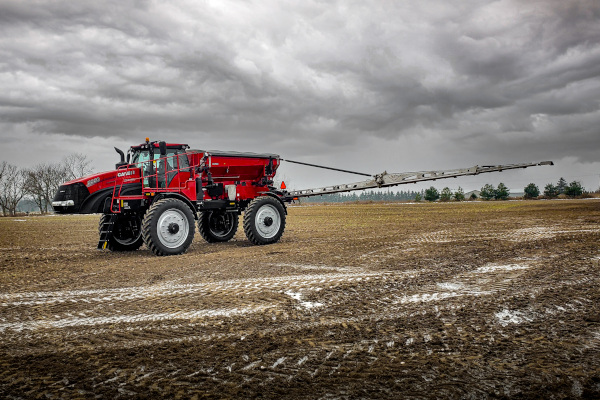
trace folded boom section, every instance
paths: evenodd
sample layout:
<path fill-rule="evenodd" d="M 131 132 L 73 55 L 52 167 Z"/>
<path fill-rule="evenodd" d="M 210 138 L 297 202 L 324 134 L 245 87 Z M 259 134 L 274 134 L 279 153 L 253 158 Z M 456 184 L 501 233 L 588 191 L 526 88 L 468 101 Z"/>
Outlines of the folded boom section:
<path fill-rule="evenodd" d="M 461 176 L 477 175 L 482 173 L 499 172 L 505 170 L 525 168 L 529 167 L 547 165 L 553 165 L 553 161 L 544 161 L 542 162 L 488 166 L 475 166 L 468 168 L 445 170 L 396 173 L 390 173 L 384 172 L 375 176 L 371 179 L 366 180 L 349 184 L 335 185 L 318 188 L 299 190 L 293 190 L 286 193 L 286 198 L 297 198 L 306 197 L 368 189 L 396 186 L 397 185 L 427 181 L 433 181 L 438 179 L 453 178 Z"/>

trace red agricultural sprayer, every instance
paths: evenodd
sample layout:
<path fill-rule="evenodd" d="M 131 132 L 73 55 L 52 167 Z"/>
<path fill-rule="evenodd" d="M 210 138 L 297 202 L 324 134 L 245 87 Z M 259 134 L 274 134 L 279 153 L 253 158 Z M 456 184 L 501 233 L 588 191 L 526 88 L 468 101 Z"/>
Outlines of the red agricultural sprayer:
<path fill-rule="evenodd" d="M 196 220 L 199 233 L 208 242 L 226 242 L 234 236 L 238 227 L 239 216 L 244 212 L 243 227 L 247 237 L 253 244 L 262 245 L 277 242 L 282 236 L 286 222 L 286 204 L 298 198 L 382 187 L 542 165 L 554 165 L 551 161 L 532 163 L 474 167 L 464 169 L 371 175 L 283 159 L 277 154 L 194 150 L 185 144 L 174 144 L 146 139 L 145 143 L 130 148 L 126 158 L 122 151 L 115 148 L 122 158 L 114 170 L 77 179 L 60 185 L 52 204 L 56 213 L 100 213 L 98 248 L 116 251 L 132 251 L 144 244 L 156 255 L 174 255 L 184 253 L 193 241 Z M 290 162 L 368 176 L 364 181 L 305 190 L 291 191 L 274 187 L 273 179 L 282 160 Z"/>

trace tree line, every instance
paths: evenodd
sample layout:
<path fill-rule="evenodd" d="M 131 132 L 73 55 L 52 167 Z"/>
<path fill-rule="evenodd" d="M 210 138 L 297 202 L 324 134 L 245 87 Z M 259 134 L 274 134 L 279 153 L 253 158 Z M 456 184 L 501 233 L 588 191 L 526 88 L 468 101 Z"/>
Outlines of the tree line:
<path fill-rule="evenodd" d="M 460 186 L 454 194 L 449 187 L 444 187 L 440 193 L 435 187 L 431 186 L 431 187 L 425 190 L 423 197 L 426 201 L 430 201 L 430 202 L 439 200 L 445 202 L 454 200 L 455 201 L 465 201 L 465 194 L 462 188 Z M 421 201 L 420 197 L 415 200 L 417 201 Z"/>
<path fill-rule="evenodd" d="M 47 213 L 51 210 L 51 202 L 60 184 L 92 173 L 90 162 L 85 155 L 76 153 L 68 156 L 58 163 L 41 163 L 31 168 L 21 169 L 4 161 L 0 165 L 0 206 L 3 216 L 16 215 L 18 205 L 24 198 L 33 201 L 42 214 Z"/>
<path fill-rule="evenodd" d="M 546 198 L 555 198 L 562 194 L 572 198 L 580 196 L 586 193 L 585 189 L 579 181 L 573 181 L 567 185 L 566 181 L 562 176 L 556 185 L 550 183 L 546 185 L 543 192 L 543 196 Z M 538 198 L 540 195 L 540 190 L 538 186 L 533 183 L 531 183 L 524 188 L 525 198 Z"/>
<path fill-rule="evenodd" d="M 555 198 L 561 195 L 572 198 L 579 197 L 586 193 L 585 188 L 577 181 L 572 181 L 569 185 L 562 176 L 556 185 L 550 183 L 545 186 L 543 193 L 543 198 Z M 454 194 L 447 186 L 440 192 L 433 186 L 424 191 L 424 199 L 428 201 L 452 201 L 450 200 L 461 201 L 466 199 L 463 191 L 460 187 Z M 511 193 L 504 183 L 500 182 L 496 188 L 490 184 L 486 184 L 480 189 L 479 197 L 484 200 L 507 200 Z M 530 183 L 524 189 L 524 198 L 529 199 L 539 198 L 541 194 L 539 187 L 534 183 Z M 473 200 L 477 199 L 477 195 L 473 193 L 469 196 L 469 200 Z M 421 200 L 417 197 L 417 201 Z"/>
<path fill-rule="evenodd" d="M 485 184 L 479 192 L 479 195 L 472 193 L 467 197 L 463 189 L 460 187 L 454 192 L 447 186 L 440 191 L 436 188 L 432 186 L 430 188 L 420 191 L 397 191 L 381 190 L 365 191 L 359 194 L 355 193 L 343 193 L 329 194 L 307 198 L 302 200 L 305 202 L 326 202 L 331 203 L 365 201 L 414 201 L 419 202 L 423 200 L 432 202 L 437 201 L 443 202 L 473 200 L 480 198 L 484 200 L 506 200 L 510 197 L 510 192 L 508 188 L 504 183 L 500 182 L 497 187 L 490 184 Z M 561 195 L 573 198 L 580 196 L 586 193 L 585 188 L 577 181 L 573 181 L 568 185 L 565 179 L 561 177 L 556 184 L 548 183 L 542 193 L 536 184 L 531 183 L 524 188 L 524 198 L 529 199 L 533 199 L 542 196 L 545 198 L 555 198 Z"/>
<path fill-rule="evenodd" d="M 301 200 L 305 202 L 321 202 L 336 203 L 345 202 L 368 201 L 414 201 L 416 196 L 423 196 L 423 191 L 419 192 L 413 191 L 400 191 L 378 190 L 374 190 L 372 191 L 365 191 L 358 194 L 356 192 L 327 194 L 319 196 L 311 197 Z"/>

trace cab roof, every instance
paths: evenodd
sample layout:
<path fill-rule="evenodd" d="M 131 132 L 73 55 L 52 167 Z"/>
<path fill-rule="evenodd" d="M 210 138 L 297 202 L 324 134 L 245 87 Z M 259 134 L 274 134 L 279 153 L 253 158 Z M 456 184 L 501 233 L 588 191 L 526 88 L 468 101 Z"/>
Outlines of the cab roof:
<path fill-rule="evenodd" d="M 135 146 L 131 146 L 131 149 L 136 150 L 140 150 L 149 148 L 151 146 L 155 148 L 159 148 L 159 142 L 151 142 L 149 143 L 143 143 L 139 145 Z M 169 149 L 187 149 L 190 147 L 186 144 L 168 143 L 166 143 L 166 147 Z"/>

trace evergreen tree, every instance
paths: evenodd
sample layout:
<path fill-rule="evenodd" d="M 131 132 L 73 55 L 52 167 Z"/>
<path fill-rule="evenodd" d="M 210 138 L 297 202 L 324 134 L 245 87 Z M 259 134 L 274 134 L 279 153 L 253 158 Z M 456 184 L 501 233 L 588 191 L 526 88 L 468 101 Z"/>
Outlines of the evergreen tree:
<path fill-rule="evenodd" d="M 422 198 L 420 193 L 417 192 L 414 198 L 414 201 L 417 202 L 421 202 Z"/>
<path fill-rule="evenodd" d="M 440 201 L 446 202 L 450 201 L 452 197 L 452 193 L 449 187 L 444 187 L 440 195 Z"/>
<path fill-rule="evenodd" d="M 548 198 L 554 198 L 558 196 L 559 192 L 558 193 L 558 188 L 551 183 L 550 183 L 546 185 L 544 189 L 544 196 Z"/>
<path fill-rule="evenodd" d="M 508 199 L 509 195 L 510 194 L 508 189 L 503 183 L 499 183 L 499 184 L 496 190 L 495 189 L 494 198 L 497 200 L 504 200 Z"/>
<path fill-rule="evenodd" d="M 425 192 L 424 199 L 432 202 L 437 200 L 440 196 L 438 191 L 435 187 L 431 186 L 429 189 L 425 190 Z"/>
<path fill-rule="evenodd" d="M 495 197 L 495 193 L 496 191 L 493 185 L 489 184 L 485 184 L 481 189 L 480 193 L 480 197 L 485 200 L 490 200 Z"/>
<path fill-rule="evenodd" d="M 567 186 L 567 184 L 566 180 L 562 177 L 561 177 L 558 182 L 556 186 L 559 195 L 564 193 Z"/>
<path fill-rule="evenodd" d="M 571 198 L 575 197 L 580 196 L 583 194 L 584 190 L 581 184 L 582 183 L 576 182 L 578 181 L 574 181 L 564 188 L 564 194 Z"/>
<path fill-rule="evenodd" d="M 525 194 L 524 197 L 528 199 L 535 198 L 539 197 L 539 190 L 538 186 L 533 183 L 531 183 L 523 189 Z"/>
<path fill-rule="evenodd" d="M 454 199 L 457 201 L 464 201 L 465 199 L 465 197 L 463 189 L 460 187 L 459 186 L 457 190 L 454 194 Z"/>

